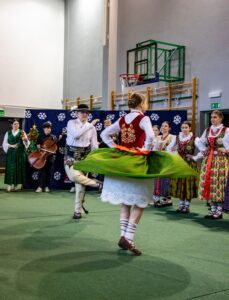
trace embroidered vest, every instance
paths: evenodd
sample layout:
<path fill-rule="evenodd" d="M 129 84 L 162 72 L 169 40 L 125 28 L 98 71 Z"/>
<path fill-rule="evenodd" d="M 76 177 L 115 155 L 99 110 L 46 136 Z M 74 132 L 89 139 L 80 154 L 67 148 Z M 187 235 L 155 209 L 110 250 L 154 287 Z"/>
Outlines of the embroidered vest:
<path fill-rule="evenodd" d="M 172 135 L 170 134 L 169 133 L 165 140 L 163 140 L 163 136 L 161 136 L 163 135 L 159 136 L 159 150 L 162 151 L 166 151 L 167 146 L 171 143 L 172 139 Z"/>
<path fill-rule="evenodd" d="M 141 148 L 143 147 L 146 135 L 145 136 L 145 131 L 140 128 L 139 125 L 140 121 L 144 118 L 144 115 L 140 114 L 129 124 L 128 125 L 125 121 L 125 116 L 124 116 L 120 119 L 119 124 L 121 132 L 121 145 L 130 148 L 134 148 L 138 147 Z"/>
<path fill-rule="evenodd" d="M 210 128 L 211 127 L 207 128 L 206 133 L 207 141 L 209 149 L 214 148 L 214 149 L 216 152 L 218 148 L 223 147 L 224 147 L 223 144 L 222 140 L 224 136 L 226 131 L 226 127 L 223 127 L 219 135 L 215 137 L 213 136 L 209 136 L 210 134 Z"/>
<path fill-rule="evenodd" d="M 193 155 L 195 150 L 195 145 L 194 140 L 195 142 L 195 136 L 193 135 L 190 140 L 189 140 L 182 142 L 179 138 L 178 136 L 177 140 L 178 138 L 178 152 L 182 158 L 186 158 L 187 153 L 188 154 Z"/>

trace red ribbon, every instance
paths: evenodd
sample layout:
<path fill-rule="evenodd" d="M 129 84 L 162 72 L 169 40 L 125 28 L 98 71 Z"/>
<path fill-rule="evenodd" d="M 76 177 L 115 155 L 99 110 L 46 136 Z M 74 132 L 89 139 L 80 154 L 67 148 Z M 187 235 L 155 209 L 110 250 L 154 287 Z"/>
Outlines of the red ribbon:
<path fill-rule="evenodd" d="M 122 151 L 131 153 L 139 155 L 147 155 L 152 151 L 147 150 L 143 150 L 133 149 L 127 148 L 127 147 L 115 144 L 114 143 L 113 147 Z"/>
<path fill-rule="evenodd" d="M 208 139 L 210 147 L 210 154 L 209 152 L 206 168 L 206 173 L 205 177 L 204 186 L 203 195 L 204 199 L 209 200 L 210 200 L 210 192 L 211 174 L 212 162 L 213 156 L 215 149 L 215 144 L 214 146 L 215 138 L 213 137 L 209 137 Z"/>

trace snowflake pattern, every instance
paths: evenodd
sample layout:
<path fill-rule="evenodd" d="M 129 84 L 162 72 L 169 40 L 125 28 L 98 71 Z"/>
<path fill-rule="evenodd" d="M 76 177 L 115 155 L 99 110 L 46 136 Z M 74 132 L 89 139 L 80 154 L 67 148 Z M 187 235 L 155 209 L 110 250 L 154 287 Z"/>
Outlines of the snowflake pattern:
<path fill-rule="evenodd" d="M 101 123 L 97 123 L 96 126 L 95 126 L 97 131 L 101 131 L 103 126 L 103 124 Z"/>
<path fill-rule="evenodd" d="M 93 115 L 90 113 L 88 116 L 88 120 L 89 122 L 93 119 Z"/>
<path fill-rule="evenodd" d="M 30 110 L 26 110 L 25 114 L 25 118 L 31 118 L 32 114 Z"/>
<path fill-rule="evenodd" d="M 41 112 L 37 115 L 40 120 L 45 120 L 47 117 L 48 116 L 44 113 Z"/>
<path fill-rule="evenodd" d="M 38 180 L 38 171 L 32 173 L 32 178 L 34 181 Z"/>
<path fill-rule="evenodd" d="M 152 121 L 158 121 L 160 117 L 159 116 L 158 114 L 152 113 L 150 117 Z"/>
<path fill-rule="evenodd" d="M 108 114 L 106 117 L 106 119 L 114 120 L 115 119 L 115 115 L 113 114 Z"/>
<path fill-rule="evenodd" d="M 54 176 L 53 176 L 56 181 L 59 181 L 61 178 L 61 173 L 58 171 L 57 170 L 54 174 Z"/>
<path fill-rule="evenodd" d="M 65 148 L 63 147 L 59 147 L 58 149 L 61 154 L 64 154 L 65 150 Z"/>
<path fill-rule="evenodd" d="M 77 112 L 76 111 L 72 111 L 70 114 L 70 115 L 73 119 L 77 118 Z"/>
<path fill-rule="evenodd" d="M 122 117 L 126 115 L 127 113 L 124 111 L 120 111 L 119 113 L 119 117 Z"/>
<path fill-rule="evenodd" d="M 66 117 L 65 113 L 59 113 L 57 117 L 59 119 L 57 120 L 61 122 L 64 121 Z"/>
<path fill-rule="evenodd" d="M 181 123 L 181 117 L 179 115 L 175 115 L 177 116 L 174 116 L 173 123 L 175 123 L 177 125 Z"/>

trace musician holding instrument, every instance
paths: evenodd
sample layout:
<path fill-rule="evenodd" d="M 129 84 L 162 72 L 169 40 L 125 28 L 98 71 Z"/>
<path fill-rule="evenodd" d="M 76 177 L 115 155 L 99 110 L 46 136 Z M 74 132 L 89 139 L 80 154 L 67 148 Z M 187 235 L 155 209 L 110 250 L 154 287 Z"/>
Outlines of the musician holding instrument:
<path fill-rule="evenodd" d="M 23 185 L 25 181 L 25 176 L 26 154 L 26 150 L 29 146 L 30 143 L 27 136 L 25 132 L 19 128 L 20 126 L 18 119 L 13 119 L 11 123 L 12 129 L 7 131 L 5 134 L 3 142 L 3 149 L 6 154 L 6 159 L 5 178 L 4 183 L 8 185 L 6 191 L 8 192 L 21 190 Z"/>
<path fill-rule="evenodd" d="M 37 142 L 38 152 L 37 150 L 38 155 L 38 159 L 34 165 L 32 166 L 39 170 L 38 181 L 38 186 L 36 190 L 37 194 L 43 191 L 48 192 L 50 192 L 50 185 L 51 177 L 53 169 L 53 165 L 55 160 L 55 153 L 57 149 L 57 148 L 56 144 L 57 140 L 56 136 L 51 133 L 52 129 L 52 124 L 49 120 L 42 125 L 43 129 L 43 133 L 41 133 L 38 137 Z M 39 152 L 40 154 L 40 159 L 39 156 Z"/>
<path fill-rule="evenodd" d="M 83 206 L 82 204 L 84 200 L 85 190 L 85 186 L 89 186 L 101 188 L 101 182 L 95 179 L 88 178 L 86 174 L 73 168 L 73 163 L 80 160 L 84 159 L 91 151 L 98 148 L 97 134 L 94 125 L 100 120 L 96 119 L 92 121 L 92 123 L 88 122 L 89 107 L 85 104 L 81 104 L 76 108 L 71 109 L 77 112 L 77 119 L 75 119 L 68 121 L 67 128 L 66 150 L 65 157 L 65 170 L 68 177 L 72 182 L 75 182 L 75 207 L 73 217 L 73 219 L 80 219 Z"/>

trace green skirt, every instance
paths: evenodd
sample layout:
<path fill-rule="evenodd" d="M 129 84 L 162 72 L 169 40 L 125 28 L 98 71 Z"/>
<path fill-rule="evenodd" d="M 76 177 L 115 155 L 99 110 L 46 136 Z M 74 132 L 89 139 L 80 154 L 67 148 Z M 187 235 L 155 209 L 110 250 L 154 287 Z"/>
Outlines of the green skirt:
<path fill-rule="evenodd" d="M 124 177 L 143 178 L 165 177 L 166 178 L 179 178 L 191 176 L 197 176 L 197 172 L 190 167 L 188 165 L 180 156 L 179 154 L 175 154 L 162 151 L 153 151 L 146 155 L 141 155 L 112 148 L 101 148 L 91 152 L 84 160 L 78 161 L 74 164 L 74 168 L 86 172 L 90 172 L 112 176 Z"/>

